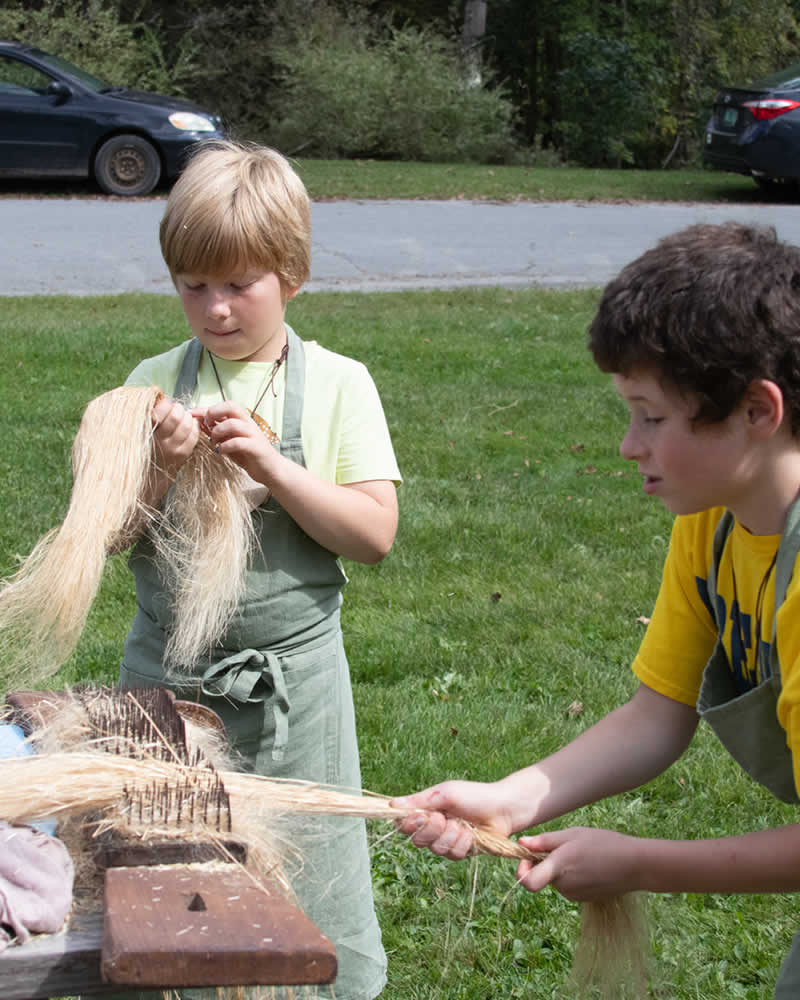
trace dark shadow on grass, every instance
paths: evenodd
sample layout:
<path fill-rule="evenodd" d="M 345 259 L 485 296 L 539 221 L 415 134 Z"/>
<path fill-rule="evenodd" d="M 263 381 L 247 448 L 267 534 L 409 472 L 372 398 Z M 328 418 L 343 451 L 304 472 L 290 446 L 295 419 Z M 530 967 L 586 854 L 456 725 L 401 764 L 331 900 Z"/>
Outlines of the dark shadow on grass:
<path fill-rule="evenodd" d="M 710 189 L 710 195 L 721 203 L 740 204 L 800 204 L 800 187 L 794 184 L 782 184 L 778 183 L 765 187 L 760 186 L 754 181 L 748 178 L 743 178 L 741 184 L 733 186 L 728 185 Z"/>

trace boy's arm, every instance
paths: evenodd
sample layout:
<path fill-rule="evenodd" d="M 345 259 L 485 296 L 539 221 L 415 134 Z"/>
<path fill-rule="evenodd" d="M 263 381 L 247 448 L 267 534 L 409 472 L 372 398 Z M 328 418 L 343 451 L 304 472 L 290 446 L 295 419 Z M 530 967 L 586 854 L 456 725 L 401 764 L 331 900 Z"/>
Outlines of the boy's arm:
<path fill-rule="evenodd" d="M 390 552 L 398 526 L 398 507 L 394 482 L 384 480 L 338 485 L 323 481 L 301 466 L 279 455 L 280 462 L 268 485 L 281 505 L 307 534 L 333 553 L 364 564 L 377 564 Z"/>
<path fill-rule="evenodd" d="M 575 828 L 520 839 L 520 843 L 535 852 L 546 852 L 548 856 L 539 863 L 521 862 L 517 872 L 520 883 L 533 892 L 550 884 L 569 899 L 587 901 L 631 891 L 708 893 L 792 892 L 800 890 L 800 825 L 792 825 L 730 837 L 692 841 L 673 841 L 632 837 L 606 830 Z"/>
<path fill-rule="evenodd" d="M 218 450 L 239 464 L 255 480 L 268 487 L 284 509 L 310 537 L 335 554 L 366 564 L 375 564 L 387 555 L 393 543 L 398 523 L 398 511 L 395 485 L 389 480 L 377 480 L 340 485 L 322 480 L 307 469 L 282 455 L 268 441 L 242 407 L 225 401 L 206 409 L 197 408 L 192 413 L 202 420 Z"/>
<path fill-rule="evenodd" d="M 642 683 L 631 699 L 550 757 L 492 784 L 458 781 L 446 782 L 399 801 L 404 807 L 414 806 L 432 814 L 411 816 L 399 825 L 418 846 L 426 846 L 438 854 L 453 858 L 464 858 L 472 849 L 472 837 L 457 817 L 492 827 L 506 835 L 537 825 L 593 801 L 642 785 L 661 773 L 682 754 L 692 739 L 699 719 L 694 708 L 663 696 Z"/>

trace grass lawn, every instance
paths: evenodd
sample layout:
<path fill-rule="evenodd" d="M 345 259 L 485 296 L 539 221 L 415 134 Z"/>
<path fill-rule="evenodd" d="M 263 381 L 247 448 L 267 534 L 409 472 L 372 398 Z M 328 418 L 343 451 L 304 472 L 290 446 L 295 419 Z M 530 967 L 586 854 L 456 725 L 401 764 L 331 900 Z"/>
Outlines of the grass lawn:
<path fill-rule="evenodd" d="M 491 166 L 475 164 L 447 164 L 362 160 L 320 160 L 299 158 L 292 160 L 314 200 L 353 199 L 452 199 L 510 201 L 669 201 L 729 203 L 793 202 L 792 191 L 763 192 L 749 177 L 702 169 L 646 170 L 529 166 Z M 5 179 L 0 182 L 0 197 L 106 197 L 92 182 L 11 180 Z M 168 191 L 162 186 L 152 197 L 165 198 Z"/>
<path fill-rule="evenodd" d="M 377 568 L 349 564 L 343 627 L 353 673 L 365 787 L 388 794 L 406 793 L 448 776 L 494 779 L 559 747 L 634 691 L 630 665 L 655 597 L 672 519 L 659 503 L 644 496 L 636 470 L 617 455 L 625 414 L 606 377 L 593 368 L 584 340 L 598 292 L 484 289 L 447 292 L 299 295 L 288 318 L 300 335 L 367 362 L 381 391 L 405 482 L 400 491 L 401 525 L 392 554 Z M 579 908 L 548 889 L 535 896 L 514 887 L 514 863 L 487 858 L 455 865 L 414 849 L 386 828 L 374 826 L 372 833 L 376 896 L 391 966 L 386 1000 L 473 1000 L 562 997 L 578 928 Z M 0 442 L 4 502 L 0 528 L 0 570 L 4 575 L 65 512 L 70 486 L 69 449 L 86 401 L 121 381 L 137 361 L 184 339 L 179 302 L 160 296 L 132 295 L 106 298 L 5 298 L 0 326 L 5 355 L 0 380 L 6 423 Z M 723 897 L 682 894 L 651 898 L 652 996 L 666 1000 L 717 1000 L 769 998 L 781 958 L 800 920 L 800 906 L 793 895 Z M 567 821 L 649 836 L 696 838 L 729 834 L 795 821 L 797 812 L 775 801 L 741 773 L 704 729 L 680 763 L 645 788 L 582 810 Z M 135 603 L 123 557 L 113 559 L 80 646 L 53 686 L 87 678 L 113 682 Z"/>

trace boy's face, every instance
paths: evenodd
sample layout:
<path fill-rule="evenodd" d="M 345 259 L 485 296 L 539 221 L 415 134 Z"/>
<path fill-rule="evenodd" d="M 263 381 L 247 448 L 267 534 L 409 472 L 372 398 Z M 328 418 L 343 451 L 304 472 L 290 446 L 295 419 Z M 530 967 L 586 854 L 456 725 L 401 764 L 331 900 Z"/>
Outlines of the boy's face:
<path fill-rule="evenodd" d="M 255 269 L 222 276 L 195 274 L 180 274 L 176 276 L 176 285 L 187 320 L 195 337 L 215 356 L 232 361 L 274 361 L 279 357 L 285 341 L 284 322 L 285 303 L 296 294 L 296 290 L 284 291 L 275 273 Z"/>
<path fill-rule="evenodd" d="M 664 382 L 653 371 L 637 370 L 625 376 L 618 374 L 613 376 L 616 389 L 630 410 L 629 426 L 620 446 L 620 455 L 635 462 L 644 478 L 644 493 L 659 497 L 668 509 L 677 514 L 695 513 L 716 506 L 741 507 L 752 487 L 752 476 L 748 475 L 748 439 L 741 411 L 736 411 L 724 421 L 710 425 L 693 425 L 691 419 L 697 410 L 697 401 Z"/>

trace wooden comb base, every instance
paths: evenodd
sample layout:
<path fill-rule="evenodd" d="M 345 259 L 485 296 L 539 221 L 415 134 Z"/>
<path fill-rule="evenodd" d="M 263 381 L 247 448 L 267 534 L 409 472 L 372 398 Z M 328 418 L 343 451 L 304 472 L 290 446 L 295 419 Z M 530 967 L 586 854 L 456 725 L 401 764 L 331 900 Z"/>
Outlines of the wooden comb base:
<path fill-rule="evenodd" d="M 213 869 L 195 869 L 189 866 L 114 868 L 105 872 L 105 906 L 100 975 L 106 983 L 153 988 L 201 986 L 294 985 L 330 983 L 336 978 L 337 960 L 333 943 L 276 888 L 262 887 L 245 870 L 229 865 Z"/>

